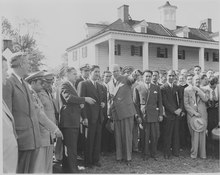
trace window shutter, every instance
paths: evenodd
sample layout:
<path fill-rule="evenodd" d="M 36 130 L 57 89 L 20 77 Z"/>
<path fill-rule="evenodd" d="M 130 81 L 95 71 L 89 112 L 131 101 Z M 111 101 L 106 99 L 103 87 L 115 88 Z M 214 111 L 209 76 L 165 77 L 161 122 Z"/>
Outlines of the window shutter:
<path fill-rule="evenodd" d="M 134 56 L 134 47 L 135 46 L 131 45 L 131 56 Z"/>
<path fill-rule="evenodd" d="M 142 51 L 143 53 L 143 48 L 144 47 L 140 46 L 140 56 L 144 55 L 143 54 Z"/>

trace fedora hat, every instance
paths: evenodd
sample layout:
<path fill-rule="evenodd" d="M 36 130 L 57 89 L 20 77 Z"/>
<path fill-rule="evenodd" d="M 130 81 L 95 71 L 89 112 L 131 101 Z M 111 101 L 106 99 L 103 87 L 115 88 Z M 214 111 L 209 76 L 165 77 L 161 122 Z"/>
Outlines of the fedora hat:
<path fill-rule="evenodd" d="M 193 117 L 192 117 L 190 121 L 190 125 L 193 130 L 197 132 L 201 132 L 205 130 L 206 130 L 207 123 L 203 118 Z"/>
<path fill-rule="evenodd" d="M 220 140 L 220 127 L 218 126 L 214 128 L 213 128 L 211 132 L 212 134 L 212 139 L 216 140 Z"/>

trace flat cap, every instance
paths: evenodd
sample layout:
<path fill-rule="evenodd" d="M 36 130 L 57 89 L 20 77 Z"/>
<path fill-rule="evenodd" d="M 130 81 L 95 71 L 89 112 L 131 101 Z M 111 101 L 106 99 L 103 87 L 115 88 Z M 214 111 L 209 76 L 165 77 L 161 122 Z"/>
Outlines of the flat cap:
<path fill-rule="evenodd" d="M 80 71 L 85 70 L 90 70 L 90 65 L 89 64 L 85 64 L 80 66 Z"/>
<path fill-rule="evenodd" d="M 33 73 L 24 79 L 28 82 L 30 82 L 34 80 L 42 79 L 43 81 L 44 77 L 44 71 L 38 71 Z"/>

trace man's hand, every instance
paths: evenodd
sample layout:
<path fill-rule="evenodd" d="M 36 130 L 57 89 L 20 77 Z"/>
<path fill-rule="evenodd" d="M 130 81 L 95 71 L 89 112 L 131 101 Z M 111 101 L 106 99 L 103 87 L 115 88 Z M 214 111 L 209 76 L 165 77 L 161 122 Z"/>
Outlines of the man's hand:
<path fill-rule="evenodd" d="M 58 138 L 62 138 L 63 141 L 63 136 L 61 131 L 58 129 L 57 129 L 55 133 L 55 136 Z"/>
<path fill-rule="evenodd" d="M 91 104 L 91 105 L 96 103 L 96 100 L 92 99 L 94 98 L 89 97 L 85 97 L 85 102 Z"/>
<path fill-rule="evenodd" d="M 159 122 L 162 122 L 163 120 L 163 116 L 159 116 L 159 119 L 158 117 Z"/>
<path fill-rule="evenodd" d="M 179 108 L 175 111 L 174 112 L 175 114 L 179 116 L 180 116 L 180 114 L 182 111 L 183 110 Z"/>
<path fill-rule="evenodd" d="M 201 114 L 200 113 L 196 113 L 195 116 L 196 117 L 201 118 Z"/>
<path fill-rule="evenodd" d="M 86 117 L 82 122 L 82 123 L 84 126 L 88 126 L 88 119 Z"/>
<path fill-rule="evenodd" d="M 81 109 L 84 108 L 85 105 L 84 104 L 80 104 L 80 107 Z"/>
<path fill-rule="evenodd" d="M 105 107 L 105 103 L 103 102 L 102 101 L 100 106 L 103 108 Z"/>

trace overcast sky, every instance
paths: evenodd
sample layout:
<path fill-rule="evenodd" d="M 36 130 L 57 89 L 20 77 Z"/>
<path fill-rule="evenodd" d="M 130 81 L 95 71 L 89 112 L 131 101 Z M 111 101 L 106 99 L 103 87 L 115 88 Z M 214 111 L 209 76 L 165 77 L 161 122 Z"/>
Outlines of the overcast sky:
<path fill-rule="evenodd" d="M 53 67 L 60 63 L 59 59 L 66 49 L 71 46 L 84 39 L 85 39 L 85 23 L 92 23 L 107 22 L 111 23 L 117 20 L 117 8 L 124 4 L 129 5 L 129 12 L 132 19 L 139 20 L 145 19 L 148 22 L 156 22 L 160 23 L 160 14 L 158 8 L 166 3 L 166 0 L 46 0 L 42 1 L 38 0 L 1 0 L 1 13 L 13 23 L 11 24 L 15 24 L 17 20 L 25 18 L 28 19 L 33 18 L 39 21 L 39 25 L 41 29 L 41 35 L 37 38 L 39 47 L 44 53 L 48 59 L 48 63 Z M 219 31 L 220 25 L 220 19 L 219 15 L 220 9 L 220 4 L 219 0 L 169 0 L 170 4 L 177 6 L 176 17 L 177 25 L 187 26 L 199 28 L 201 19 L 212 18 L 212 31 Z"/>

